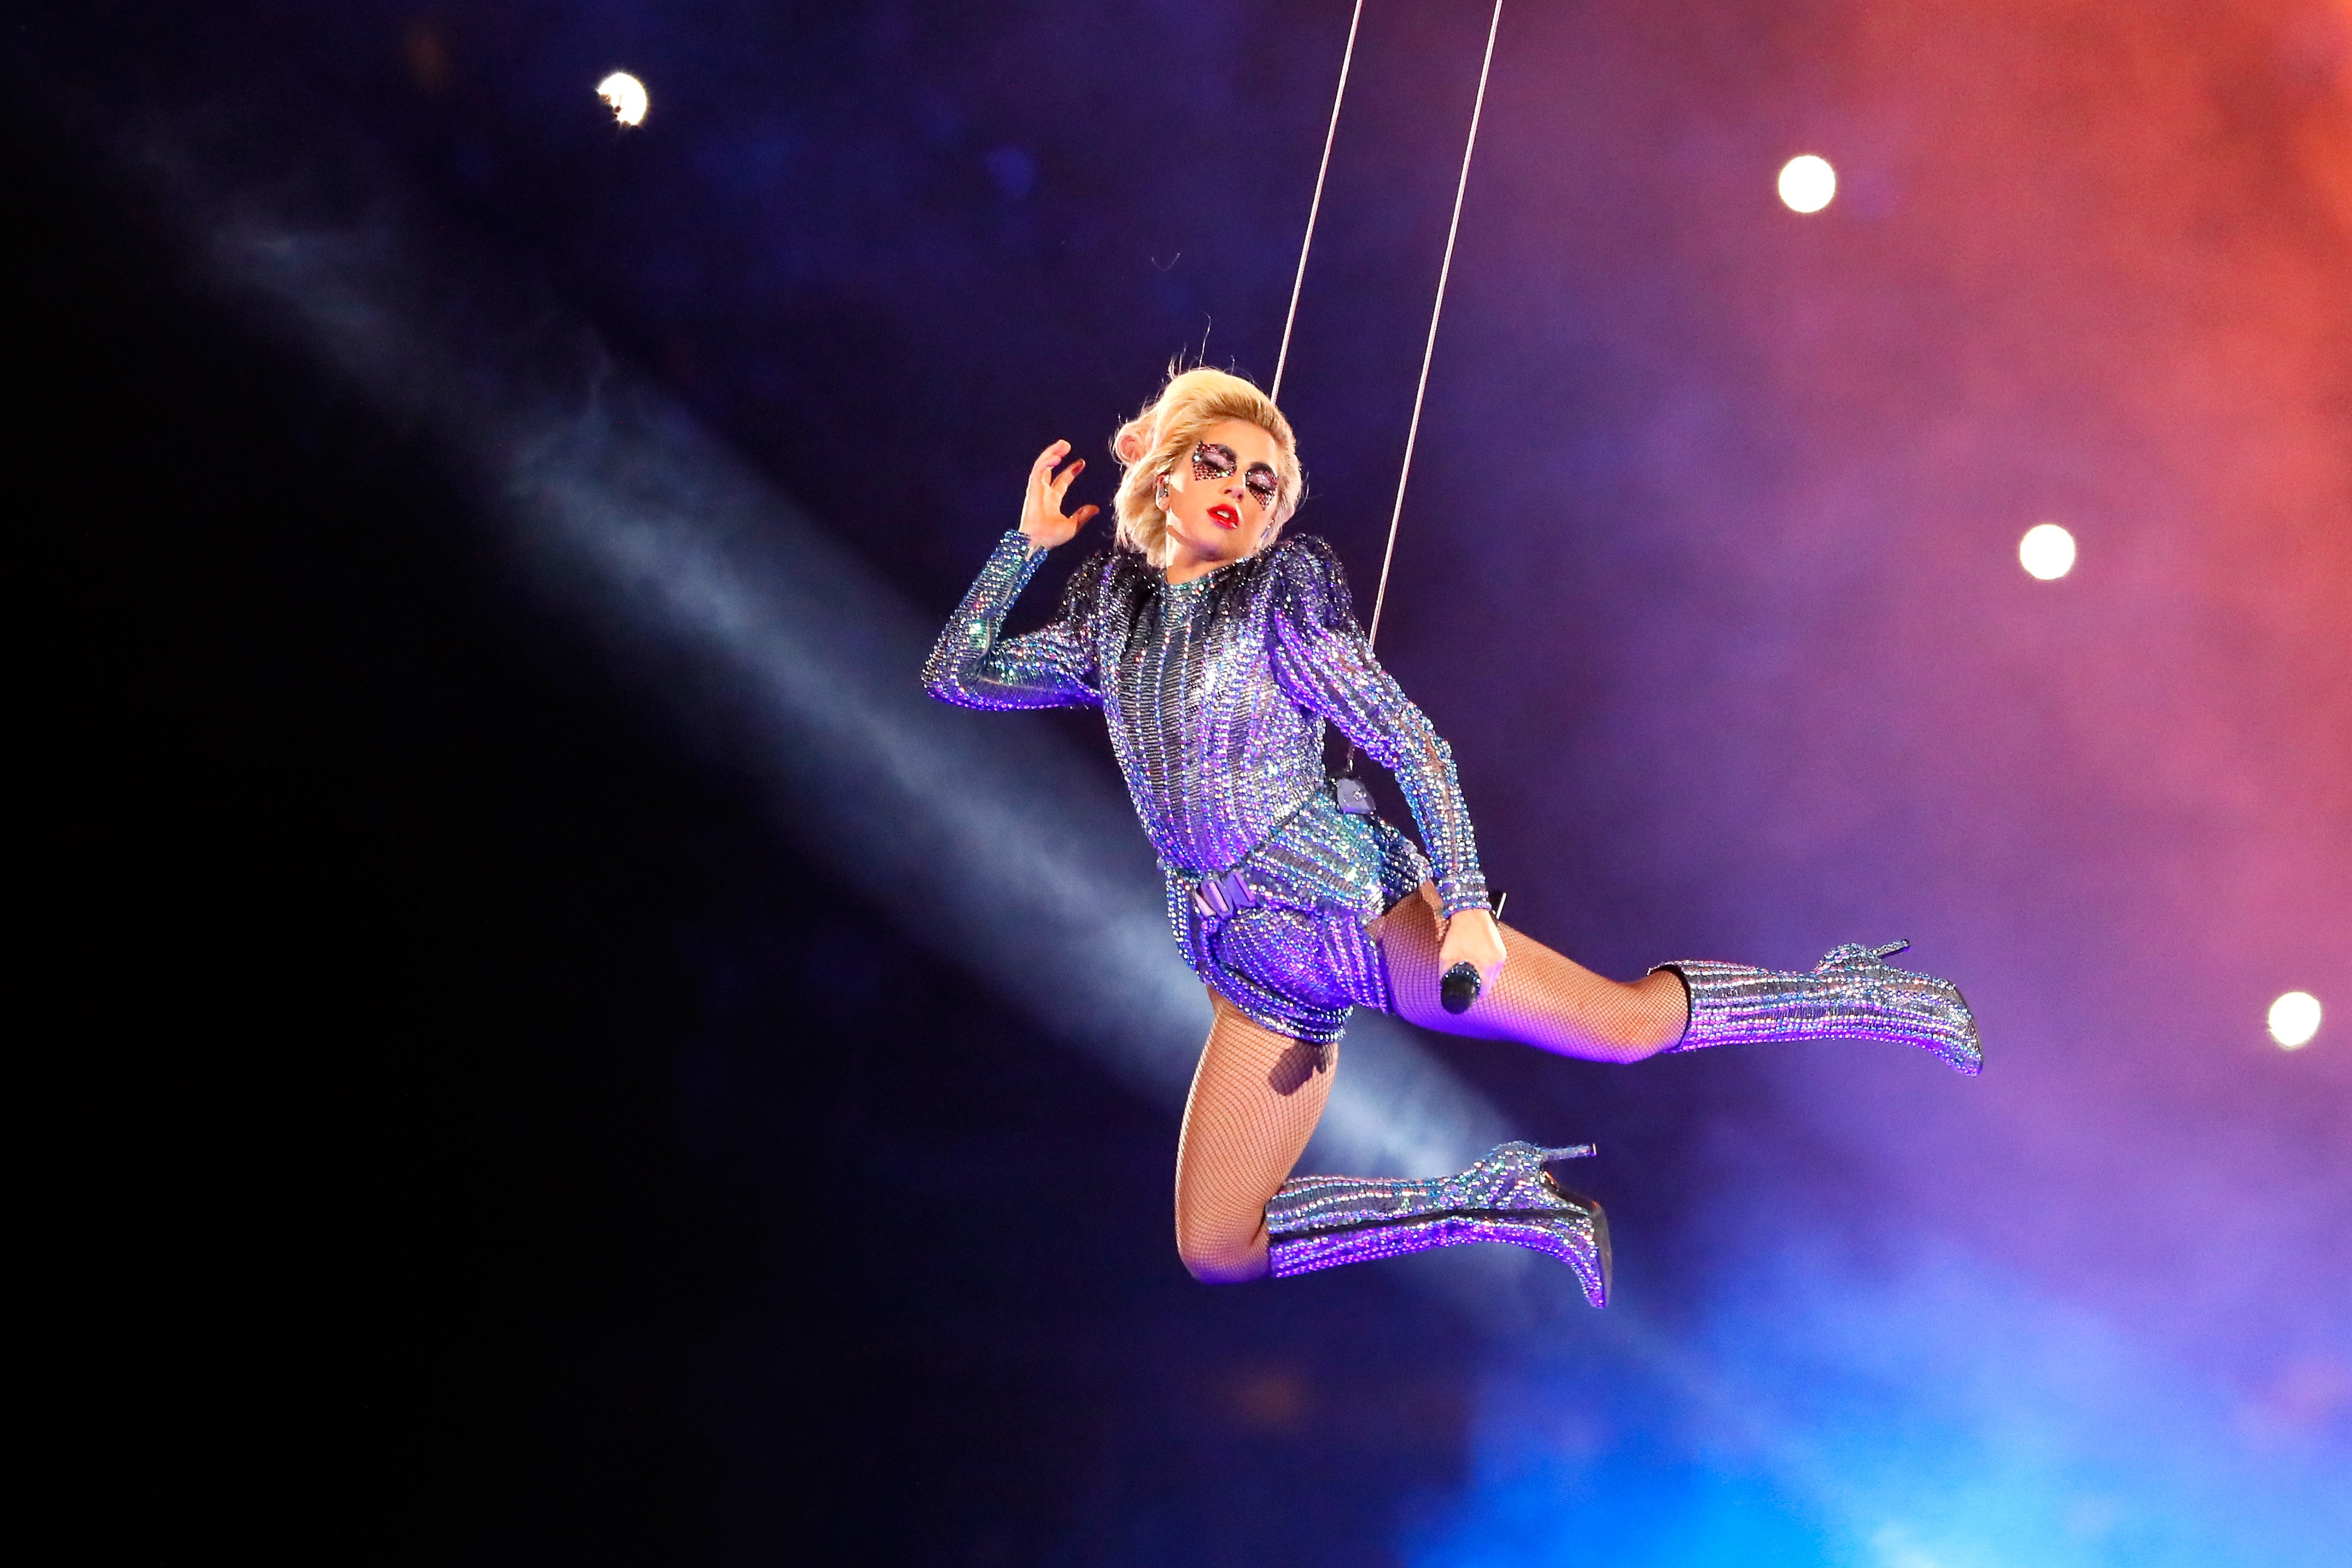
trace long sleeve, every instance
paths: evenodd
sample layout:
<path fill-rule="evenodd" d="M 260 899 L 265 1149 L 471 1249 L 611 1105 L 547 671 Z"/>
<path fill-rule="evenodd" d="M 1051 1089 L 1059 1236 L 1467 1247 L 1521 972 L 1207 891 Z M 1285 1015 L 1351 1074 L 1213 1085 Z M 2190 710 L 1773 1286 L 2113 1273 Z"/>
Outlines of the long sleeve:
<path fill-rule="evenodd" d="M 1100 705 L 1101 698 L 1087 623 L 1091 601 L 1083 586 L 1095 574 L 1080 570 L 1055 622 L 1035 632 L 1000 641 L 1002 625 L 1013 604 L 1044 559 L 1045 550 L 1034 550 L 1017 529 L 1002 538 L 924 663 L 925 690 L 941 701 L 978 709 L 1013 709 Z"/>
<path fill-rule="evenodd" d="M 1345 579 L 1327 543 L 1308 536 L 1286 539 L 1277 546 L 1270 638 L 1275 679 L 1293 700 L 1330 721 L 1397 779 L 1435 868 L 1436 883 L 1447 914 L 1486 905 L 1487 894 L 1470 820 L 1449 747 L 1425 716 L 1379 664 L 1354 618 Z"/>

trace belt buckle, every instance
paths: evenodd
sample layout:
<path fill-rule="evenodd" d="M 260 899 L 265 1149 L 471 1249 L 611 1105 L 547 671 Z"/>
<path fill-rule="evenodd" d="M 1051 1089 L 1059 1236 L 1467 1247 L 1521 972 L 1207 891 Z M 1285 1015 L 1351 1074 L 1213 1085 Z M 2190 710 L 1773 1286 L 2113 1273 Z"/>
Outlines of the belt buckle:
<path fill-rule="evenodd" d="M 1236 871 L 1204 877 L 1196 886 L 1192 896 L 1195 907 L 1204 918 L 1227 918 L 1238 911 L 1256 906 L 1260 900 Z"/>

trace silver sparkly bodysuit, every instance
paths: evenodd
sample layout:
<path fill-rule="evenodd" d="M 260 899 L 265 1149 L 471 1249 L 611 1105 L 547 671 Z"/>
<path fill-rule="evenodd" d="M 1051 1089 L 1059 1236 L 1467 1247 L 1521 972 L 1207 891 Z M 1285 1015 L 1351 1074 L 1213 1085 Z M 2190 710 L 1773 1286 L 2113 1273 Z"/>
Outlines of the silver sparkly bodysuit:
<path fill-rule="evenodd" d="M 1043 559 L 1016 530 L 1002 538 L 925 665 L 926 688 L 940 700 L 987 710 L 1097 705 L 1104 708 L 1116 757 L 1164 873 L 1171 926 L 1189 965 L 1251 1019 L 1287 1036 L 1319 1044 L 1339 1040 L 1351 1006 L 1393 1009 L 1385 967 L 1368 924 L 1433 873 L 1446 913 L 1486 905 L 1486 892 L 1449 748 L 1375 658 L 1356 622 L 1346 583 L 1328 545 L 1310 536 L 1288 536 L 1263 554 L 1177 586 L 1129 550 L 1097 553 L 1074 574 L 1055 621 L 1038 632 L 1001 639 L 1004 616 Z M 1428 847 L 1428 856 L 1389 824 L 1337 809 L 1322 757 L 1327 719 L 1396 778 Z"/>

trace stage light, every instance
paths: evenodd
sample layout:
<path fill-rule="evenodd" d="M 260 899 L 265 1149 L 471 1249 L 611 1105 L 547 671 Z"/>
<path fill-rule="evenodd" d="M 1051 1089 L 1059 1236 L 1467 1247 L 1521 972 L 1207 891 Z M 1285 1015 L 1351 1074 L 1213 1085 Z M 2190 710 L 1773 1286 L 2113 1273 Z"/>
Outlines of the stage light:
<path fill-rule="evenodd" d="M 2321 1021 L 2322 1010 L 2318 1000 L 2306 991 L 2290 991 L 2275 999 L 2269 1009 L 2267 1022 L 2270 1034 L 2282 1048 L 2290 1050 L 2299 1049 L 2314 1038 Z"/>
<path fill-rule="evenodd" d="M 1828 161 L 1811 153 L 1790 159 L 1780 170 L 1778 180 L 1779 196 L 1789 208 L 1800 214 L 1811 214 L 1822 210 L 1832 202 L 1836 191 L 1836 173 Z"/>
<path fill-rule="evenodd" d="M 643 121 L 649 104 L 649 98 L 643 82 L 629 73 L 615 71 L 597 84 L 596 92 L 612 109 L 617 121 L 624 126 L 635 126 Z"/>
<path fill-rule="evenodd" d="M 2077 551 L 2075 540 L 2067 528 L 2053 523 L 2042 523 L 2032 528 L 2022 536 L 2018 551 L 2021 563 L 2029 574 L 2041 580 L 2053 580 L 2067 575 L 2074 566 Z"/>

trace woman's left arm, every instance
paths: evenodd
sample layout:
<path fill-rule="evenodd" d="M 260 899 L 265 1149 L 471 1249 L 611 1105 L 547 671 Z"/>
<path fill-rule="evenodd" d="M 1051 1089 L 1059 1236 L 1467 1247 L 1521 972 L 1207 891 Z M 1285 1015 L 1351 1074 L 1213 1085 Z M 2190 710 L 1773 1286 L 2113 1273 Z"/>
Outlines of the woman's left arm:
<path fill-rule="evenodd" d="M 1465 910 L 1486 911 L 1488 895 L 1451 751 L 1425 716 L 1380 664 L 1355 620 L 1345 578 L 1328 543 L 1307 535 L 1280 541 L 1276 549 L 1271 652 L 1276 681 L 1292 699 L 1329 720 L 1396 779 L 1410 807 L 1435 869 L 1435 883 L 1448 917 Z"/>

